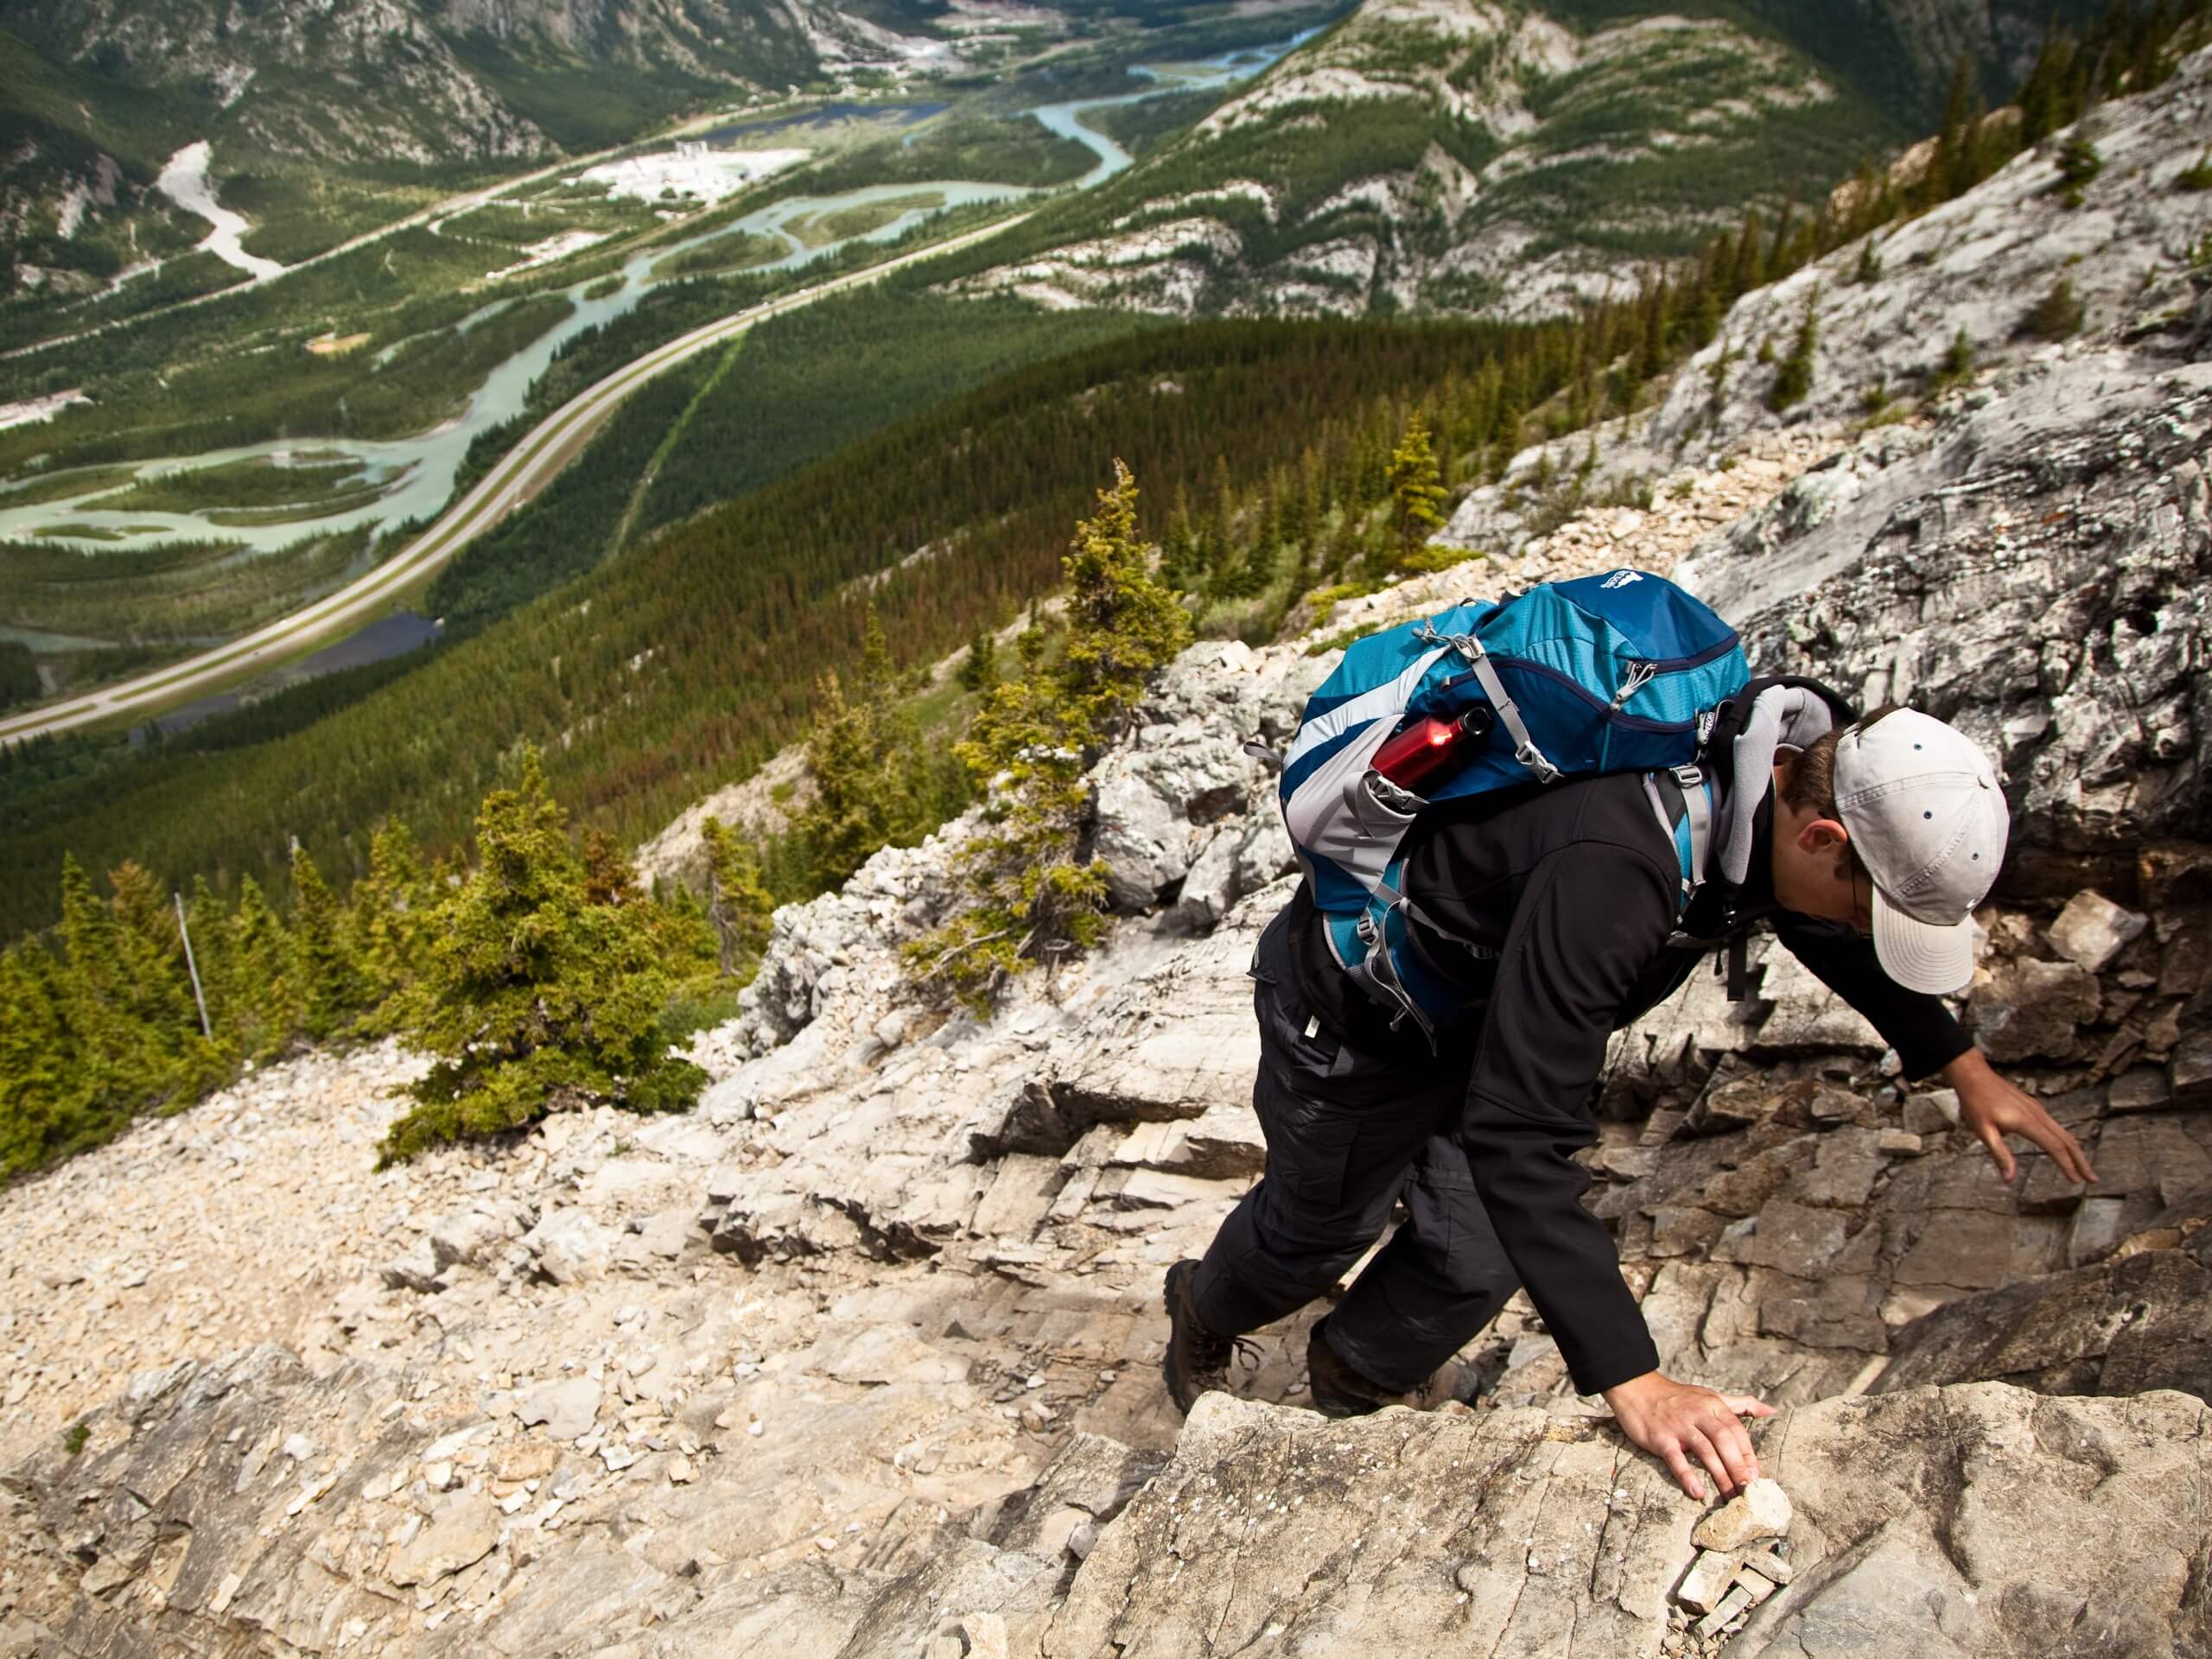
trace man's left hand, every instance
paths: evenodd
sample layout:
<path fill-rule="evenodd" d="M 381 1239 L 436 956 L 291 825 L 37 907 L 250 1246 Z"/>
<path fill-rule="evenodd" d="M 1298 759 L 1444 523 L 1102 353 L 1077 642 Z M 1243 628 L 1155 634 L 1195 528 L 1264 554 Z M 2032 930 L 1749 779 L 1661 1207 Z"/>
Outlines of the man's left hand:
<path fill-rule="evenodd" d="M 2005 1183 L 2014 1179 L 2017 1164 L 2004 1138 L 2008 1133 L 2020 1135 L 2047 1153 L 2067 1180 L 2092 1184 L 2098 1179 L 2088 1158 L 2075 1137 L 2055 1120 L 2039 1102 L 1999 1076 L 1978 1048 L 1971 1048 L 1942 1069 L 1942 1077 L 1959 1096 L 1961 1124 L 1983 1142 Z"/>

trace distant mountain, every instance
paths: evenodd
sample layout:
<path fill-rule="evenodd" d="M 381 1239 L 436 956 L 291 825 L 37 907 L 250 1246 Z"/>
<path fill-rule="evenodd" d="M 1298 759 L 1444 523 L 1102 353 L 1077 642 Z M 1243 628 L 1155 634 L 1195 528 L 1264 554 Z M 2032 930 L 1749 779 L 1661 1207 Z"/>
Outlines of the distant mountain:
<path fill-rule="evenodd" d="M 960 67 L 956 42 L 901 29 L 927 21 L 928 0 L 868 0 L 864 14 L 819 0 L 0 0 L 0 293 L 81 293 L 104 285 L 124 264 L 189 245 L 199 234 L 149 191 L 165 159 L 188 143 L 210 140 L 219 173 L 308 173 L 318 194 L 340 179 L 384 179 L 526 163 L 620 142 L 683 108 L 737 92 L 836 83 L 860 75 Z"/>
<path fill-rule="evenodd" d="M 1832 7 L 1786 0 L 1671 7 L 1629 0 L 1371 0 L 1109 186 L 1039 222 L 1025 255 L 961 280 L 963 291 L 1013 290 L 1049 305 L 1108 305 L 1168 315 L 1367 315 L 1424 308 L 1510 317 L 1554 313 L 1580 298 L 1631 290 L 1656 262 L 1687 253 L 1751 207 L 1816 201 L 1853 167 L 1929 130 L 1962 55 L 1990 88 L 2013 85 L 2031 59 L 2051 9 L 2038 0 L 1846 0 Z"/>
<path fill-rule="evenodd" d="M 813 78 L 823 69 L 946 52 L 812 0 L 0 0 L 0 24 L 43 61 L 49 73 L 96 96 L 84 114 L 96 130 L 124 94 L 152 94 L 159 117 L 200 123 L 196 137 L 224 138 L 273 154 L 353 162 L 442 162 L 531 155 L 604 139 L 639 111 L 730 86 L 779 87 Z"/>

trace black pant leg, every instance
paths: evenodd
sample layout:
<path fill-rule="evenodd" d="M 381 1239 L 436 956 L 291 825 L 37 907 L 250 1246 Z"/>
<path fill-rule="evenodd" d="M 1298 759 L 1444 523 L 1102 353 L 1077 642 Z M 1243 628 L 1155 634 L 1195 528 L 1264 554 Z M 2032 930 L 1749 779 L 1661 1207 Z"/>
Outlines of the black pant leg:
<path fill-rule="evenodd" d="M 1282 938 L 1287 918 L 1280 914 L 1262 936 L 1253 969 L 1262 1052 L 1254 1089 L 1254 1106 L 1268 1147 L 1265 1173 L 1224 1224 L 1203 1260 L 1193 1290 L 1199 1318 L 1217 1336 L 1240 1335 L 1284 1317 L 1327 1291 L 1381 1233 L 1412 1177 L 1416 1156 L 1457 1109 L 1465 1080 L 1457 1068 L 1438 1066 L 1423 1052 L 1416 1058 L 1376 1057 L 1340 1045 L 1317 1028 L 1299 1001 Z"/>
<path fill-rule="evenodd" d="M 1330 1317 L 1327 1338 L 1337 1353 L 1365 1376 L 1390 1390 L 1414 1389 L 1496 1317 L 1519 1282 L 1480 1201 L 1463 1149 L 1450 1138 L 1438 1135 L 1422 1147 L 1403 1195 L 1408 1214 L 1383 1249 L 1369 1263 Z"/>

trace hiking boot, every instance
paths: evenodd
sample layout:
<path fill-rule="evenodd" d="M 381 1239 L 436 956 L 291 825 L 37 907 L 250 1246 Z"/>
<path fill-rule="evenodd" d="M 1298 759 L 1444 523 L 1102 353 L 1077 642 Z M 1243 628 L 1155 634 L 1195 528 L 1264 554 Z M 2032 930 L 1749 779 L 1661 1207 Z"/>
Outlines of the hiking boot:
<path fill-rule="evenodd" d="M 1307 1357 L 1309 1388 L 1315 1409 L 1332 1419 L 1371 1414 L 1389 1405 L 1403 1405 L 1417 1410 L 1433 1410 L 1448 1402 L 1471 1403 L 1480 1391 L 1481 1379 L 1475 1367 L 1457 1360 L 1448 1361 L 1414 1390 L 1394 1391 L 1371 1381 L 1338 1355 L 1327 1340 L 1325 1318 L 1314 1325 L 1309 1337 Z"/>
<path fill-rule="evenodd" d="M 1193 1285 L 1200 1263 L 1193 1259 L 1184 1259 L 1171 1266 L 1165 1279 L 1164 1300 L 1172 1329 L 1162 1358 L 1162 1372 L 1167 1393 L 1179 1411 L 1187 1415 L 1202 1393 L 1227 1390 L 1229 1366 L 1235 1345 L 1231 1338 L 1217 1336 L 1206 1330 L 1195 1313 Z"/>

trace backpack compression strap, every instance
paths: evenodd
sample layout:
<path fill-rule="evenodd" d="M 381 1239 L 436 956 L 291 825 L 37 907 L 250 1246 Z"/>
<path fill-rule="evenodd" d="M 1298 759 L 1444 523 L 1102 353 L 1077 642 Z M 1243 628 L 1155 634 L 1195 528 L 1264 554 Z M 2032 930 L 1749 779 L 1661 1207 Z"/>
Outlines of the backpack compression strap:
<path fill-rule="evenodd" d="M 1536 744 L 1519 708 L 1505 687 L 1483 643 L 1471 633 L 1446 635 L 1438 632 L 1432 622 L 1425 621 L 1413 637 L 1424 644 L 1448 645 L 1466 661 L 1497 716 L 1515 743 L 1515 759 L 1531 771 L 1540 784 L 1551 784 L 1563 775 Z"/>

